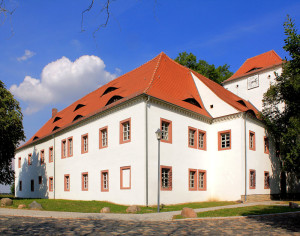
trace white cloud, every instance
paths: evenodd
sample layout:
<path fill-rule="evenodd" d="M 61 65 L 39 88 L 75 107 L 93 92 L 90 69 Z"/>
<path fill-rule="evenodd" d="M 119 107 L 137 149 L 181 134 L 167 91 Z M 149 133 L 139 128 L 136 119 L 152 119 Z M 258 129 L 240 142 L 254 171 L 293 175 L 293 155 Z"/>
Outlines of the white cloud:
<path fill-rule="evenodd" d="M 27 103 L 28 105 L 24 112 L 26 114 L 32 114 L 38 111 L 48 104 L 52 104 L 52 105 L 60 103 L 68 104 L 92 91 L 116 77 L 117 76 L 106 71 L 104 62 L 99 57 L 95 56 L 84 55 L 73 62 L 64 56 L 56 61 L 50 63 L 43 68 L 40 79 L 33 78 L 29 76 L 26 76 L 21 84 L 17 85 L 15 84 L 10 87 L 10 91 L 19 99 Z"/>
<path fill-rule="evenodd" d="M 18 61 L 25 61 L 32 57 L 37 53 L 34 52 L 29 50 L 25 50 L 24 55 L 20 57 L 17 58 Z"/>

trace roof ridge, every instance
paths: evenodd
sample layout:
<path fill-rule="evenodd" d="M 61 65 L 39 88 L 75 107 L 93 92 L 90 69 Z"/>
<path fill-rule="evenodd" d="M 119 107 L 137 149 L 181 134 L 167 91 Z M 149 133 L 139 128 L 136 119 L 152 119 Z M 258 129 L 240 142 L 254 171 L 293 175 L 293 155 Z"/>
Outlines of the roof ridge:
<path fill-rule="evenodd" d="M 163 52 L 162 52 L 157 56 L 159 57 L 156 65 L 153 72 L 152 77 L 150 80 L 149 85 L 145 88 L 144 93 L 147 93 L 151 86 L 154 80 L 155 75 L 160 64 L 162 56 L 166 54 Z"/>
<path fill-rule="evenodd" d="M 274 52 L 276 56 L 281 59 L 281 58 L 274 50 L 273 48 L 272 50 L 270 50 L 266 52 L 260 54 L 249 58 L 248 59 L 247 58 L 245 62 L 248 60 L 253 59 L 253 58 L 261 56 L 265 54 L 273 52 L 273 54 Z"/>

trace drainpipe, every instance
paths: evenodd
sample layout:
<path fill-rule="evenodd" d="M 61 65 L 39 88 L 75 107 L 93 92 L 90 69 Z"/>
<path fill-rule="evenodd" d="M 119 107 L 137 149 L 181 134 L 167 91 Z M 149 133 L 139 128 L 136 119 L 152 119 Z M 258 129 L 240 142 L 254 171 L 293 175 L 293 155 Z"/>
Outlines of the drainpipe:
<path fill-rule="evenodd" d="M 54 141 L 53 150 L 53 160 L 54 164 L 53 162 L 54 166 L 54 170 L 53 183 L 54 187 L 53 185 L 54 197 L 55 200 L 55 196 L 56 190 L 55 192 L 56 183 L 55 185 L 56 180 L 55 175 L 55 158 L 56 160 L 55 156 L 56 158 L 55 151 L 55 136 L 54 135 L 52 136 Z"/>
<path fill-rule="evenodd" d="M 145 122 L 146 124 L 145 129 L 146 139 L 145 137 L 146 147 L 146 156 L 145 154 L 146 158 L 146 164 L 145 162 L 146 166 L 146 205 L 148 208 L 148 108 L 147 108 L 149 100 L 150 100 L 150 99 L 149 95 L 146 101 L 145 110 Z"/>
<path fill-rule="evenodd" d="M 244 141 L 245 141 L 244 145 L 245 155 L 245 203 L 247 200 L 247 134 L 246 125 L 247 115 L 247 111 L 245 112 L 244 123 Z"/>

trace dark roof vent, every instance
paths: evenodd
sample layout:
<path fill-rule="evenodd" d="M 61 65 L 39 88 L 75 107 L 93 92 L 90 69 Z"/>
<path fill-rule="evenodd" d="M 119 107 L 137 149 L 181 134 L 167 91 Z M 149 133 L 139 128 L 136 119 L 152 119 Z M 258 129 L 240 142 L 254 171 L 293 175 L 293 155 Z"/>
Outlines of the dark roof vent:
<path fill-rule="evenodd" d="M 76 121 L 78 119 L 84 117 L 81 115 L 77 115 L 73 120 L 72 122 Z"/>
<path fill-rule="evenodd" d="M 238 100 L 237 102 L 246 107 L 247 107 L 247 106 L 243 100 Z"/>
<path fill-rule="evenodd" d="M 52 131 L 52 132 L 60 128 L 61 127 L 55 126 Z"/>
<path fill-rule="evenodd" d="M 116 95 L 112 97 L 106 104 L 106 106 L 119 100 L 123 98 L 122 96 Z"/>
<path fill-rule="evenodd" d="M 197 102 L 198 101 L 193 98 L 188 98 L 184 100 L 182 101 L 184 101 L 198 107 L 202 109 L 201 105 Z"/>
<path fill-rule="evenodd" d="M 255 67 L 246 72 L 247 73 L 257 70 L 261 69 L 263 67 Z"/>
<path fill-rule="evenodd" d="M 113 91 L 119 89 L 115 87 L 108 87 L 101 96 L 102 96 Z"/>
<path fill-rule="evenodd" d="M 79 108 L 86 106 L 83 104 L 79 104 L 75 107 L 74 111 L 75 111 L 79 109 L 81 109 Z"/>
<path fill-rule="evenodd" d="M 39 139 L 39 137 L 38 136 L 34 136 L 33 141 Z"/>
<path fill-rule="evenodd" d="M 55 117 L 54 121 L 52 122 L 54 123 L 59 120 L 63 118 L 60 117 Z"/>

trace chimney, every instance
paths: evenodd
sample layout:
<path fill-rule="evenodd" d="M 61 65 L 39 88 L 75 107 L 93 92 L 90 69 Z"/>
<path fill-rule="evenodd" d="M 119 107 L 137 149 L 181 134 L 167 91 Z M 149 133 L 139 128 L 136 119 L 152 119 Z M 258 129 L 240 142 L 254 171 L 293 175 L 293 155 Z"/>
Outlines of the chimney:
<path fill-rule="evenodd" d="M 57 108 L 52 108 L 52 118 L 55 117 L 58 111 Z"/>

